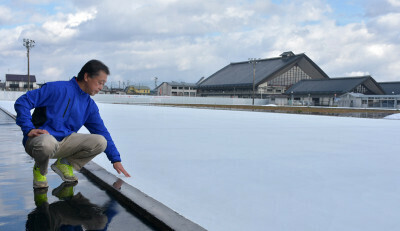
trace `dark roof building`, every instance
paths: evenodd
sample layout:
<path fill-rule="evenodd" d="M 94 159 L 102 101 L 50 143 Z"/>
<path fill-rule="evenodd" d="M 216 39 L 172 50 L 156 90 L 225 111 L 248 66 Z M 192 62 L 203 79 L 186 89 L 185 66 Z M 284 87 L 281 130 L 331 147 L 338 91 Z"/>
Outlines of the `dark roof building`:
<path fill-rule="evenodd" d="M 169 86 L 174 87 L 182 87 L 186 86 L 187 87 L 196 88 L 196 84 L 195 83 L 191 83 L 181 82 L 171 81 L 173 82 L 164 82 L 159 85 L 160 87 L 163 83 L 167 83 Z"/>
<path fill-rule="evenodd" d="M 254 62 L 250 61 L 231 63 L 215 73 L 203 81 L 198 86 L 199 92 L 204 96 L 246 97 L 252 97 L 253 79 L 256 90 L 257 98 L 268 95 L 281 94 L 288 88 L 299 81 L 305 79 L 330 79 L 309 57 L 304 54 L 298 54 L 296 55 L 292 52 L 283 52 L 280 57 L 256 60 L 254 67 Z"/>
<path fill-rule="evenodd" d="M 362 76 L 358 77 L 348 77 L 334 78 L 322 80 L 304 80 L 300 81 L 287 90 L 285 94 L 290 95 L 320 95 L 340 95 L 351 92 L 372 95 L 380 95 L 385 94 L 384 90 L 380 86 L 371 76 Z"/>
<path fill-rule="evenodd" d="M 400 95 L 400 82 L 380 82 L 379 84 L 384 91 L 386 95 Z"/>
<path fill-rule="evenodd" d="M 11 74 L 6 74 L 5 89 L 5 90 L 10 91 L 24 91 L 32 89 L 37 89 L 38 87 L 37 82 L 36 84 L 36 79 L 35 75 L 31 75 L 30 74 L 29 79 L 27 75 Z M 29 88 L 28 85 L 28 81 L 29 83 Z"/>
<path fill-rule="evenodd" d="M 289 105 L 295 105 L 296 101 L 301 103 L 301 105 L 305 105 L 328 106 L 337 105 L 339 97 L 348 93 L 362 95 L 383 95 L 384 91 L 376 81 L 370 76 L 361 76 L 359 77 L 348 77 L 334 78 L 322 80 L 304 80 L 300 81 L 288 89 L 285 93 L 285 95 L 290 96 Z"/>

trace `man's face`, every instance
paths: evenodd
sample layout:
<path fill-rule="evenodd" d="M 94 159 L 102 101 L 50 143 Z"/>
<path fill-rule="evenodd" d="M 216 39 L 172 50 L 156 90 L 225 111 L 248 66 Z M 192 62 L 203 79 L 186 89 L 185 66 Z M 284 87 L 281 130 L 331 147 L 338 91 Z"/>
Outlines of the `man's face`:
<path fill-rule="evenodd" d="M 84 80 L 86 84 L 85 89 L 84 91 L 90 95 L 93 96 L 97 94 L 104 86 L 107 80 L 107 75 L 104 71 L 100 71 L 98 75 L 91 78 L 86 74 L 85 73 Z"/>

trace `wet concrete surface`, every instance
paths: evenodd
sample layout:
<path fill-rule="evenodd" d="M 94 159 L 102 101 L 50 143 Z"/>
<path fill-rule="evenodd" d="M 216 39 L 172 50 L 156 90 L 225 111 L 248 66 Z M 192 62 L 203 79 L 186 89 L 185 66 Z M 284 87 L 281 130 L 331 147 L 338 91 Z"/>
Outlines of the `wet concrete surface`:
<path fill-rule="evenodd" d="M 79 179 L 78 185 L 65 185 L 59 176 L 49 168 L 47 177 L 49 185 L 49 189 L 34 192 L 32 185 L 32 168 L 34 164 L 33 160 L 24 150 L 22 143 L 22 133 L 20 129 L 12 118 L 0 110 L 0 230 L 8 231 L 21 230 L 122 230 L 137 230 L 141 231 L 156 230 L 142 220 L 128 208 L 120 204 L 111 194 L 100 188 L 93 182 L 81 173 L 75 173 Z"/>

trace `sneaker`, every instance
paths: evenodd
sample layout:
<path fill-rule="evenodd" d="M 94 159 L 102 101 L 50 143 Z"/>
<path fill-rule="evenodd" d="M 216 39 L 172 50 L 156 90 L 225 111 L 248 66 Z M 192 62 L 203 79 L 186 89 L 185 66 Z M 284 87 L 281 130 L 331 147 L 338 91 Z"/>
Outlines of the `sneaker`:
<path fill-rule="evenodd" d="M 64 164 L 60 162 L 60 159 L 57 159 L 57 161 L 51 165 L 52 170 L 56 173 L 61 177 L 63 181 L 70 182 L 78 181 L 78 178 L 74 175 L 72 166 L 68 164 Z"/>
<path fill-rule="evenodd" d="M 64 182 L 59 186 L 52 191 L 52 194 L 60 199 L 64 200 L 72 198 L 74 195 L 74 186 L 78 185 L 77 184 L 76 180 L 75 182 Z"/>
<path fill-rule="evenodd" d="M 33 188 L 47 188 L 48 186 L 47 180 L 46 176 L 41 174 L 39 168 L 35 166 L 33 169 Z"/>
<path fill-rule="evenodd" d="M 34 201 L 36 206 L 38 207 L 42 205 L 43 203 L 48 202 L 47 193 L 48 189 L 46 188 L 35 188 L 34 191 Z"/>

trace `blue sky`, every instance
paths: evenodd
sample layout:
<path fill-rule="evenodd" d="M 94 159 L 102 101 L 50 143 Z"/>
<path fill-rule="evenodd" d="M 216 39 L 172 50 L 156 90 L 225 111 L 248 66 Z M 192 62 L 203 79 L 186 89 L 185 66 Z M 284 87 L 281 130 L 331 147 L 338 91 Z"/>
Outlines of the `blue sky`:
<path fill-rule="evenodd" d="M 332 14 L 335 19 L 339 25 L 345 25 L 351 23 L 359 22 L 364 20 L 365 11 L 363 7 L 362 1 L 341 1 L 329 0 L 328 3 L 332 9 L 333 10 Z"/>
<path fill-rule="evenodd" d="M 26 73 L 26 51 L 22 44 L 22 38 L 35 39 L 36 44 L 31 53 L 31 73 L 35 74 L 39 82 L 68 79 L 75 75 L 86 61 L 94 58 L 102 60 L 110 67 L 112 75 L 109 81 L 117 81 L 153 86 L 155 76 L 160 83 L 164 81 L 176 81 L 195 82 L 202 77 L 207 77 L 232 62 L 244 61 L 251 57 L 264 58 L 277 57 L 283 52 L 305 53 L 331 77 L 366 75 L 370 75 L 378 81 L 400 81 L 400 52 L 396 52 L 400 47 L 400 0 L 349 0 L 345 1 L 323 0 L 284 1 L 270 0 L 229 0 L 211 1 L 189 0 L 123 0 L 83 1 L 19 0 L 0 2 L 0 55 L 0 76 L 10 73 Z"/>

